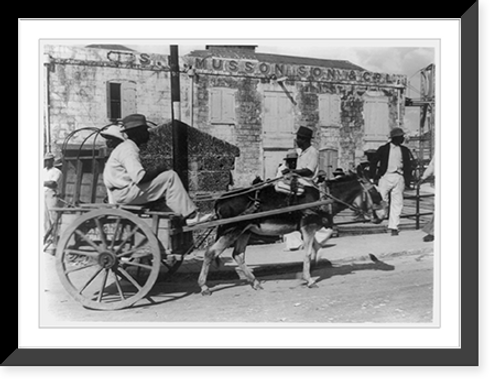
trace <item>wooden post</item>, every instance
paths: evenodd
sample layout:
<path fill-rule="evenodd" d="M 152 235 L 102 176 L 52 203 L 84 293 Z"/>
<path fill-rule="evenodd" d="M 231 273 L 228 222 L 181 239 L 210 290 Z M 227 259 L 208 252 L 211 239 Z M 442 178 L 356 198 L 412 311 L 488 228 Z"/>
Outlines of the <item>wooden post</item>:
<path fill-rule="evenodd" d="M 187 155 L 188 151 L 187 144 L 187 126 L 182 124 L 180 120 L 180 84 L 179 75 L 178 52 L 177 46 L 173 45 L 170 48 L 170 62 L 171 90 L 172 112 L 172 138 L 173 160 L 173 169 L 179 176 L 186 190 L 189 190 L 188 171 L 188 159 Z"/>

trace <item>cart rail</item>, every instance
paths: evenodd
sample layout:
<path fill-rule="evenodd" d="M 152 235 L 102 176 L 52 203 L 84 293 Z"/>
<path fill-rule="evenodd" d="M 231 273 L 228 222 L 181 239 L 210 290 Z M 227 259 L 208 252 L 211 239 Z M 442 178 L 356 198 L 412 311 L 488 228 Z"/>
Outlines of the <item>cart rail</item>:
<path fill-rule="evenodd" d="M 211 221 L 183 227 L 183 232 L 187 232 L 207 228 L 214 227 L 218 226 L 261 218 L 286 213 L 303 210 L 310 208 L 331 204 L 336 201 L 333 199 L 329 199 L 327 200 L 323 200 L 297 205 L 290 206 L 268 211 L 259 212 L 223 219 Z"/>

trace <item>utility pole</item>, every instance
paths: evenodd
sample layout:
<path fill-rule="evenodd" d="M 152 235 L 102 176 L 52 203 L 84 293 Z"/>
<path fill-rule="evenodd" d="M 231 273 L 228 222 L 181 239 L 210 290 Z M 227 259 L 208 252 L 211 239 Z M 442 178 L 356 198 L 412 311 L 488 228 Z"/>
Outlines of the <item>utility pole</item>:
<path fill-rule="evenodd" d="M 172 129 L 173 168 L 179 176 L 186 190 L 189 190 L 188 169 L 188 164 L 187 133 L 187 126 L 180 121 L 180 79 L 178 57 L 178 47 L 175 45 L 170 45 L 170 62 L 171 92 Z"/>

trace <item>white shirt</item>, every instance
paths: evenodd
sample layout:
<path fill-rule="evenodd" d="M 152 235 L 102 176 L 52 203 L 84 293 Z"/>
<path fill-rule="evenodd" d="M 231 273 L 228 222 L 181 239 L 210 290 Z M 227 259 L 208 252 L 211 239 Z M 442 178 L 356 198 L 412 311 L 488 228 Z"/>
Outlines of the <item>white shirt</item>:
<path fill-rule="evenodd" d="M 134 141 L 127 139 L 118 145 L 111 153 L 106 163 L 103 174 L 103 180 L 106 188 L 110 190 L 117 189 L 123 189 L 132 185 L 139 183 L 144 176 L 146 172 L 140 161 L 139 153 L 139 149 Z"/>
<path fill-rule="evenodd" d="M 387 173 L 398 173 L 403 174 L 403 161 L 401 149 L 400 147 L 395 145 L 392 143 L 390 143 L 390 147 L 389 156 L 388 160 Z"/>
<path fill-rule="evenodd" d="M 61 182 L 62 177 L 62 173 L 58 168 L 54 167 L 47 169 L 45 166 L 42 171 L 42 181 L 44 182 L 49 181 L 53 181 L 57 183 L 57 187 L 56 191 L 59 187 Z M 44 191 L 51 190 L 50 188 L 44 186 Z"/>
<path fill-rule="evenodd" d="M 309 186 L 313 186 L 312 180 L 313 182 L 316 178 L 319 171 L 319 151 L 312 146 L 311 146 L 306 149 L 301 151 L 298 158 L 297 163 L 297 168 L 298 170 L 306 168 L 313 172 L 313 175 L 309 177 L 303 177 L 299 180 L 304 184 Z"/>

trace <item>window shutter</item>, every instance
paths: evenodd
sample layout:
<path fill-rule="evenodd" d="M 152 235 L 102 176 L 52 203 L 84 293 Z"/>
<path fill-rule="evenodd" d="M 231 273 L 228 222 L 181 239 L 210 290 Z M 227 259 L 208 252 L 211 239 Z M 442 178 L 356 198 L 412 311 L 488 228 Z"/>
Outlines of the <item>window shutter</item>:
<path fill-rule="evenodd" d="M 107 109 L 107 115 L 109 119 L 117 119 L 121 118 L 122 107 L 121 98 L 121 84 L 117 82 L 106 82 L 106 87 Z"/>
<path fill-rule="evenodd" d="M 110 82 L 106 82 L 106 96 L 107 112 L 107 116 L 108 118 L 112 118 L 111 97 L 111 87 Z"/>
<path fill-rule="evenodd" d="M 269 92 L 264 94 L 263 136 L 263 148 L 292 148 L 295 136 L 293 122 L 294 118 L 293 109 L 290 100 L 284 93 L 278 92 Z"/>
<path fill-rule="evenodd" d="M 340 98 L 338 95 L 324 94 L 320 94 L 319 97 L 319 117 L 321 126 L 340 126 L 341 122 L 340 113 Z"/>
<path fill-rule="evenodd" d="M 121 116 L 124 117 L 130 114 L 136 113 L 137 109 L 136 104 L 136 83 L 128 81 L 121 84 L 121 104 L 122 102 L 121 111 Z"/>
<path fill-rule="evenodd" d="M 389 131 L 389 115 L 388 98 L 384 96 L 369 96 L 365 98 L 364 108 L 365 134 L 366 140 L 384 140 L 387 138 Z"/>
<path fill-rule="evenodd" d="M 319 113 L 320 125 L 325 126 L 330 126 L 332 122 L 332 114 L 330 104 L 330 100 L 329 95 L 320 95 L 319 98 Z"/>
<path fill-rule="evenodd" d="M 232 90 L 222 90 L 222 109 L 221 118 L 223 123 L 232 124 L 235 122 L 235 92 Z"/>
<path fill-rule="evenodd" d="M 222 91 L 219 89 L 215 89 L 211 91 L 211 109 L 210 113 L 211 117 L 211 122 L 214 123 L 220 123 L 222 119 Z"/>

